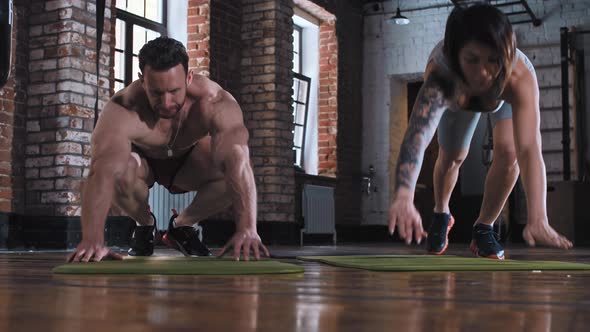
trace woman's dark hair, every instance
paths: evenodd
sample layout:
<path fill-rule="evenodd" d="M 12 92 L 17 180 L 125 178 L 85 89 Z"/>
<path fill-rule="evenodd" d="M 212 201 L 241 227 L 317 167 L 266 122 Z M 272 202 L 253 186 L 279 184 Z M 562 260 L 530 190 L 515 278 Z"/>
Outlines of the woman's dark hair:
<path fill-rule="evenodd" d="M 477 3 L 467 7 L 463 7 L 459 6 L 455 7 L 449 16 L 446 25 L 443 51 L 453 71 L 459 74 L 465 80 L 459 64 L 459 51 L 469 42 L 475 41 L 487 46 L 496 52 L 499 56 L 500 72 L 497 77 L 497 83 L 500 95 L 505 87 L 512 71 L 514 57 L 516 56 L 516 42 L 512 27 L 506 15 L 494 6 L 484 3 Z"/>
<path fill-rule="evenodd" d="M 160 71 L 169 69 L 181 63 L 186 73 L 188 73 L 188 61 L 189 59 L 184 45 L 178 41 L 174 39 L 166 37 L 158 37 L 158 38 L 151 40 L 142 47 L 139 53 L 139 68 L 143 74 L 146 65 L 149 65 L 152 69 Z"/>

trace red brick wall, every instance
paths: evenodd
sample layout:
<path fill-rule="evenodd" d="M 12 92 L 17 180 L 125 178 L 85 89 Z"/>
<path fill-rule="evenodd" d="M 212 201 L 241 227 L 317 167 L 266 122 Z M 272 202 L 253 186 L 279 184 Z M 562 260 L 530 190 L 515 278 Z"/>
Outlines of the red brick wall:
<path fill-rule="evenodd" d="M 89 143 L 94 121 L 94 107 L 97 86 L 96 65 L 96 8 L 94 0 L 80 1 L 57 0 L 51 1 L 32 0 L 29 21 L 29 79 L 27 109 L 26 179 L 27 199 L 27 213 L 35 215 L 75 216 L 80 214 L 80 185 L 89 165 Z M 103 108 L 111 93 L 112 66 L 111 9 L 111 1 L 107 0 L 103 41 L 100 57 L 100 68 L 99 93 L 101 98 L 99 109 Z"/>
<path fill-rule="evenodd" d="M 187 50 L 189 57 L 189 68 L 193 70 L 198 74 L 209 76 L 210 54 L 210 48 L 209 44 L 210 36 L 209 30 L 210 24 L 210 6 L 211 0 L 188 0 L 187 33 Z"/>
<path fill-rule="evenodd" d="M 13 15 L 11 67 L 9 79 L 5 85 L 0 91 L 0 212 L 24 212 L 24 148 L 25 136 L 24 129 L 26 109 L 26 96 L 28 52 L 28 0 L 14 0 Z"/>
<path fill-rule="evenodd" d="M 337 175 L 337 135 L 338 129 L 337 125 L 338 113 L 338 43 L 336 35 L 336 16 L 310 0 L 294 0 L 295 5 L 319 20 L 319 65 L 318 131 L 318 171 L 319 175 L 328 176 L 333 177 Z"/>
<path fill-rule="evenodd" d="M 241 1 L 237 0 L 228 1 L 226 0 L 212 0 L 211 5 L 210 32 L 210 77 L 237 98 L 239 94 L 240 72 L 241 32 L 240 28 L 241 24 Z"/>
<path fill-rule="evenodd" d="M 324 114 L 320 109 L 320 121 L 327 121 L 330 125 L 326 128 L 328 132 L 328 170 L 333 162 L 333 134 L 336 129 L 336 171 L 338 180 L 336 188 L 336 219 L 338 223 L 356 225 L 360 224 L 361 186 L 360 178 L 361 170 L 362 134 L 362 46 L 363 18 L 361 1 L 321 0 L 313 0 L 313 2 L 337 17 L 333 27 L 337 41 L 335 46 L 332 37 L 331 26 L 321 26 L 321 38 L 328 38 L 329 42 L 321 46 L 331 50 L 337 45 L 337 59 L 329 58 L 328 63 L 323 64 L 330 73 L 329 77 L 337 73 L 337 84 L 332 81 L 321 83 L 322 88 L 330 93 Z M 337 110 L 337 115 L 332 112 L 335 103 Z M 333 65 L 337 65 L 337 71 L 334 71 Z M 327 60 L 323 56 L 321 61 Z M 333 96 L 337 91 L 337 97 Z"/>
<path fill-rule="evenodd" d="M 245 121 L 250 133 L 250 148 L 258 192 L 258 221 L 294 221 L 294 173 L 292 152 L 291 73 L 292 57 L 292 1 L 258 0 L 248 2 L 223 0 L 191 0 L 189 4 L 188 44 L 191 68 L 206 74 L 235 96 L 244 112 Z M 221 219 L 229 214 L 220 214 Z"/>
<path fill-rule="evenodd" d="M 259 221 L 276 221 L 283 222 L 294 221 L 294 196 L 295 192 L 292 144 L 293 136 L 292 132 L 293 122 L 291 105 L 292 77 L 292 27 L 293 0 L 249 0 L 242 8 L 242 32 L 240 102 L 246 118 L 246 124 L 249 129 L 252 159 L 258 190 Z"/>
<path fill-rule="evenodd" d="M 337 174 L 337 138 L 338 100 L 337 102 L 338 93 L 337 89 L 338 83 L 338 44 L 336 38 L 335 23 L 334 19 L 329 21 L 323 21 L 320 25 L 320 51 L 319 96 L 318 101 L 319 105 L 318 120 L 318 150 L 319 158 L 318 171 L 320 175 L 325 175 L 332 176 Z"/>
<path fill-rule="evenodd" d="M 14 159 L 19 149 L 25 149 L 26 214 L 65 216 L 79 214 L 80 184 L 87 170 L 89 159 L 89 140 L 93 122 L 96 83 L 95 68 L 95 1 L 42 0 L 16 0 L 15 4 L 22 7 L 23 25 L 16 37 L 23 46 L 17 62 L 21 64 L 20 74 L 2 91 L 0 116 L 7 118 L 0 134 L 0 210 L 9 211 L 23 205 L 18 193 L 22 193 L 18 178 L 24 162 Z M 292 60 L 292 30 L 293 0 L 254 0 L 242 1 L 216 0 L 189 0 L 188 35 L 188 50 L 191 58 L 190 67 L 213 78 L 235 95 L 244 111 L 246 124 L 251 134 L 251 151 L 259 195 L 259 221 L 294 221 L 294 174 L 292 150 L 291 70 Z M 359 223 L 360 215 L 361 115 L 362 23 L 361 3 L 331 0 L 315 0 L 314 3 L 336 18 L 335 22 L 323 18 L 321 28 L 320 136 L 321 173 L 337 176 L 336 200 L 338 223 Z M 114 42 L 111 10 L 107 10 L 101 60 L 101 77 L 100 82 L 101 107 L 112 93 L 112 57 Z M 107 0 L 107 8 L 112 9 L 112 1 Z M 14 98 L 6 96 L 6 92 L 16 94 Z M 1 161 L 11 160 L 3 168 Z"/>

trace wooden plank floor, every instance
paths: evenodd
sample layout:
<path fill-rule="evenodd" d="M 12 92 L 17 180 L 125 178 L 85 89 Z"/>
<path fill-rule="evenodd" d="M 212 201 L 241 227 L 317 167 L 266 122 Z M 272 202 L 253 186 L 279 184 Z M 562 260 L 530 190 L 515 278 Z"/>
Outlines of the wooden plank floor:
<path fill-rule="evenodd" d="M 293 275 L 226 276 L 103 276 L 52 275 L 51 268 L 63 262 L 66 252 L 0 252 L 0 331 L 245 331 L 490 331 L 498 332 L 517 331 L 589 331 L 590 324 L 590 272 L 429 272 L 407 273 L 375 272 L 340 268 L 289 259 L 282 260 L 304 265 L 306 273 Z M 508 250 L 509 258 L 558 260 L 590 263 L 590 249 L 559 250 L 515 248 Z M 336 247 L 304 247 L 302 254 L 357 253 L 423 254 L 423 249 L 388 245 L 347 245 Z M 273 247 L 270 251 L 279 256 L 288 256 L 298 251 L 299 247 Z M 450 254 L 468 256 L 467 246 L 457 245 L 449 249 Z M 158 250 L 157 255 L 177 255 L 172 251 Z"/>

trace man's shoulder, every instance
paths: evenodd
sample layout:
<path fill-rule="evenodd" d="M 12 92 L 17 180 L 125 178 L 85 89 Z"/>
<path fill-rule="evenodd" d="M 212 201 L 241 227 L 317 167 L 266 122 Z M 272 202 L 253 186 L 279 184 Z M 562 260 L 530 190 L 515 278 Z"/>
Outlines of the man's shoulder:
<path fill-rule="evenodd" d="M 144 91 L 140 84 L 137 81 L 132 83 L 112 96 L 110 101 L 105 109 L 112 113 L 113 117 L 122 121 L 131 122 L 145 122 L 152 117 L 148 110 L 150 108 Z"/>
<path fill-rule="evenodd" d="M 205 76 L 201 75 L 195 75 L 189 88 L 189 94 L 199 100 L 201 105 L 205 104 L 214 104 L 228 98 L 232 98 L 230 94 L 217 83 Z"/>
<path fill-rule="evenodd" d="M 211 131 L 216 131 L 215 129 L 225 124 L 232 123 L 234 118 L 242 119 L 241 109 L 233 96 L 214 81 L 202 75 L 195 75 L 189 89 L 189 94 L 193 96 L 196 102 L 193 107 L 195 116 L 199 118 L 200 123 Z"/>
<path fill-rule="evenodd" d="M 110 101 L 126 109 L 130 110 L 134 110 L 141 104 L 145 104 L 145 93 L 141 85 L 138 81 L 134 81 L 128 86 L 120 90 L 113 95 Z"/>

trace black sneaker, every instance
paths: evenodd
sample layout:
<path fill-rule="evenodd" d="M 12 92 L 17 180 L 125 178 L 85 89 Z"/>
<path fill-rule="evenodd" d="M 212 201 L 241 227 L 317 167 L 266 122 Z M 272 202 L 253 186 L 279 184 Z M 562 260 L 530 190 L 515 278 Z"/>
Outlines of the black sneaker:
<path fill-rule="evenodd" d="M 444 253 L 448 246 L 448 235 L 454 224 L 454 218 L 452 215 L 445 213 L 434 213 L 428 232 L 427 241 L 427 249 L 428 253 L 436 255 L 440 255 Z"/>
<path fill-rule="evenodd" d="M 150 212 L 151 215 L 154 221 L 154 225 L 146 226 L 136 226 L 133 232 L 128 253 L 131 256 L 150 256 L 153 254 L 155 242 L 157 241 L 158 233 L 159 235 L 156 225 L 156 219 L 154 215 Z"/>
<path fill-rule="evenodd" d="M 478 256 L 487 258 L 503 260 L 504 258 L 504 249 L 496 239 L 495 234 L 493 230 L 493 226 L 478 223 L 473 227 L 472 236 L 472 240 L 470 244 L 470 248 L 473 253 Z"/>
<path fill-rule="evenodd" d="M 213 256 L 210 251 L 199 239 L 197 232 L 194 227 L 188 226 L 174 227 L 173 222 L 177 216 L 175 213 L 170 220 L 168 229 L 162 239 L 164 243 L 170 247 L 179 251 L 186 256 Z"/>

